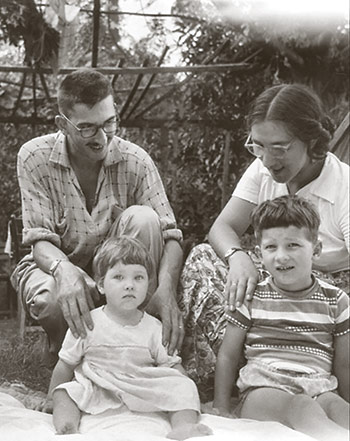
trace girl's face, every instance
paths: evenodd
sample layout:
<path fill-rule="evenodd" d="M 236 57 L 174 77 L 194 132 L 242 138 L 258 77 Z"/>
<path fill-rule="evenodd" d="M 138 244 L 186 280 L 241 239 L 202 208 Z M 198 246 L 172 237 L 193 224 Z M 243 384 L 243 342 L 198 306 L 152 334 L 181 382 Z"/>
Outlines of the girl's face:
<path fill-rule="evenodd" d="M 265 149 L 261 159 L 264 165 L 269 171 L 275 182 L 289 184 L 294 184 L 298 187 L 298 182 L 303 182 L 310 172 L 310 168 L 311 160 L 307 153 L 307 145 L 299 139 L 288 132 L 286 127 L 282 122 L 276 121 L 264 121 L 252 125 L 251 132 L 252 141 Z M 282 157 L 276 157 L 273 151 L 273 147 L 278 146 L 289 146 L 289 147 Z"/>
<path fill-rule="evenodd" d="M 106 296 L 106 300 L 108 307 L 116 311 L 124 312 L 128 311 L 135 310 L 142 304 L 146 297 L 148 288 L 148 275 L 145 267 L 138 264 L 129 264 L 125 265 L 121 262 L 117 262 L 113 267 L 109 268 L 103 280 L 98 283 L 99 291 Z"/>

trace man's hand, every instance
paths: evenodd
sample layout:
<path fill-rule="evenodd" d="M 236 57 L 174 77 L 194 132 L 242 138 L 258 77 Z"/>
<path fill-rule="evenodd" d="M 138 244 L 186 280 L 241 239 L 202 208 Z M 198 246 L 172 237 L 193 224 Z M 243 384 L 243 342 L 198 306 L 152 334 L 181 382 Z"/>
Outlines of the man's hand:
<path fill-rule="evenodd" d="M 184 327 L 183 318 L 176 301 L 176 295 L 175 291 L 169 288 L 165 289 L 164 290 L 160 285 L 151 298 L 146 307 L 146 311 L 150 314 L 155 316 L 159 316 L 163 326 L 163 338 L 162 342 L 164 346 L 168 345 L 168 353 L 173 356 L 175 349 L 181 350 L 181 348 L 184 336 Z"/>
<path fill-rule="evenodd" d="M 94 308 L 99 295 L 95 283 L 84 271 L 77 267 L 69 261 L 61 261 L 55 273 L 55 277 L 57 288 L 57 299 L 62 311 L 64 317 L 71 331 L 76 338 L 79 336 L 86 337 L 86 325 L 90 330 L 94 328 L 90 313 L 90 310 Z"/>
<path fill-rule="evenodd" d="M 230 310 L 234 310 L 243 303 L 244 299 L 251 300 L 257 283 L 258 283 L 258 272 L 249 256 L 244 251 L 239 251 L 229 258 L 229 269 L 227 277 L 227 282 L 225 288 L 225 292 L 229 307 Z"/>

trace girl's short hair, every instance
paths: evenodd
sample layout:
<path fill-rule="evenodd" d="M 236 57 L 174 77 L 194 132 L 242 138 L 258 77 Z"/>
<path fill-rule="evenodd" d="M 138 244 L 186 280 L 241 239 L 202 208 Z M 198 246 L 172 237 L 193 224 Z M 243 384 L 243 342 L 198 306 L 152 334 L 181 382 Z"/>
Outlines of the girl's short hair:
<path fill-rule="evenodd" d="M 107 77 L 101 73 L 93 69 L 87 68 L 81 68 L 67 75 L 62 81 L 58 89 L 58 106 L 60 111 L 65 115 L 69 117 L 74 105 L 77 104 L 84 104 L 91 108 L 96 104 L 110 95 L 113 97 L 113 89 L 111 83 Z"/>
<path fill-rule="evenodd" d="M 334 124 L 326 114 L 320 99 L 313 90 L 306 86 L 301 84 L 281 84 L 283 85 L 274 86 L 266 90 L 259 95 L 252 104 L 247 118 L 248 130 L 251 130 L 252 125 L 266 121 L 273 121 L 282 122 L 286 127 L 289 133 L 299 139 L 307 145 L 307 152 L 310 158 L 315 159 L 323 159 L 329 149 L 329 142 L 332 138 L 334 131 Z"/>
<path fill-rule="evenodd" d="M 313 242 L 318 241 L 318 232 L 320 224 L 320 217 L 315 207 L 307 200 L 297 196 L 292 196 L 286 195 L 270 200 L 265 201 L 256 207 L 251 214 L 251 219 L 257 241 L 261 242 L 262 231 L 266 229 L 293 226 L 300 228 L 305 228 L 308 232 L 308 238 Z"/>
<path fill-rule="evenodd" d="M 105 241 L 96 249 L 94 258 L 93 259 L 92 267 L 94 276 L 96 282 L 102 280 L 105 276 L 108 270 L 115 265 L 120 262 L 125 265 L 134 264 L 145 266 L 149 278 L 152 274 L 154 267 L 153 261 L 146 247 L 137 239 L 126 236 L 121 236 L 117 238 L 110 238 Z"/>

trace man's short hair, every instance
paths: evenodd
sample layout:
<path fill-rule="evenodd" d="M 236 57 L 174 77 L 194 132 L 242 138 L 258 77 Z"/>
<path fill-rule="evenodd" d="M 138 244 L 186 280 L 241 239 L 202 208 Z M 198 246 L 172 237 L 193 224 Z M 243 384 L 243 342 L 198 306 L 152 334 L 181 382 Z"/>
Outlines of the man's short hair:
<path fill-rule="evenodd" d="M 113 88 L 108 78 L 104 75 L 96 70 L 87 68 L 79 69 L 67 75 L 62 81 L 58 89 L 58 105 L 60 112 L 69 117 L 72 110 L 75 104 L 84 104 L 91 108 L 96 104 L 110 95 L 113 96 Z"/>
<path fill-rule="evenodd" d="M 318 232 L 320 224 L 320 218 L 318 213 L 314 206 L 307 200 L 297 196 L 289 196 L 287 195 L 276 198 L 272 200 L 268 200 L 262 203 L 254 209 L 251 215 L 252 224 L 254 229 L 256 237 L 259 243 L 261 240 L 262 231 L 270 228 L 294 226 L 298 228 L 305 228 L 309 234 L 308 238 L 313 242 L 316 242 L 318 238 Z"/>
<path fill-rule="evenodd" d="M 154 267 L 153 261 L 148 250 L 146 248 L 139 240 L 126 236 L 121 236 L 117 238 L 110 238 L 105 241 L 97 248 L 93 261 L 92 267 L 95 281 L 97 282 L 103 279 L 109 269 L 118 263 L 121 263 L 125 265 L 141 265 L 145 267 L 149 277 L 151 277 Z"/>

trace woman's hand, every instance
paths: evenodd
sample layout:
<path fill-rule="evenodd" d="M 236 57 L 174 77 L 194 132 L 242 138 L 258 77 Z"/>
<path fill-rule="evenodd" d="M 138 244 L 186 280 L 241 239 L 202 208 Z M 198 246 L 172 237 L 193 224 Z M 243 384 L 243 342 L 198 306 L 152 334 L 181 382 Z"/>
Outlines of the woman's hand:
<path fill-rule="evenodd" d="M 227 282 L 225 288 L 225 292 L 229 307 L 230 310 L 233 311 L 242 304 L 245 299 L 251 300 L 256 286 L 258 282 L 258 272 L 253 262 L 248 255 L 243 251 L 238 251 L 229 258 L 229 269 L 227 277 Z"/>
<path fill-rule="evenodd" d="M 256 205 L 238 197 L 232 196 L 214 223 L 209 233 L 209 242 L 219 256 L 223 259 L 228 250 L 233 247 L 240 247 L 240 239 L 249 226 L 251 213 Z M 256 285 L 258 281 L 258 272 L 249 256 L 243 251 L 237 251 L 228 259 L 229 269 L 225 291 L 230 309 L 233 310 L 238 306 L 242 304 L 245 299 L 251 299 Z"/>

